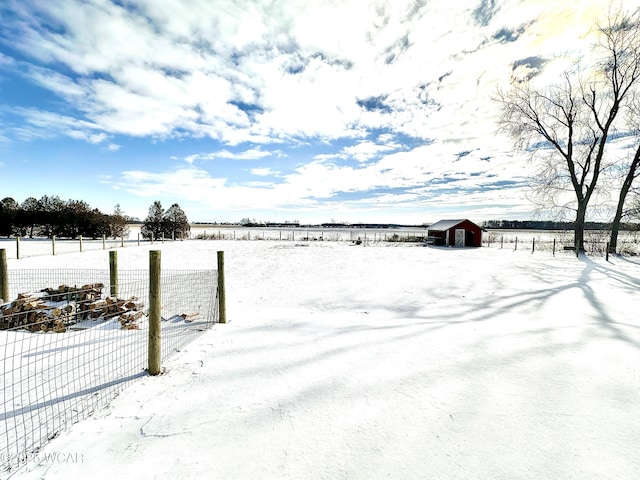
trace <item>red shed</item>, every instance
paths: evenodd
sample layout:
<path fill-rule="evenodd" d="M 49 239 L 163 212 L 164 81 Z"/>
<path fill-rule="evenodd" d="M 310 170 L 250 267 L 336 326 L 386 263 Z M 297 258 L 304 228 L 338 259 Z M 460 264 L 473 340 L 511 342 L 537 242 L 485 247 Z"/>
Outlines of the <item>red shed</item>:
<path fill-rule="evenodd" d="M 482 240 L 482 228 L 467 219 L 461 219 L 459 220 L 442 220 L 428 227 L 428 242 L 434 245 L 449 246 L 473 246 L 480 247 Z"/>

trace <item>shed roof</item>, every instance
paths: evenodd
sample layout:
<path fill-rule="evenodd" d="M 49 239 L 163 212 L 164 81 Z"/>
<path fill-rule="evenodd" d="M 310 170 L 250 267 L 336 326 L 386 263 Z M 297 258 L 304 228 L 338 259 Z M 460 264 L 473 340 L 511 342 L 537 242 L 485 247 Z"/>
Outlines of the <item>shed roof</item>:
<path fill-rule="evenodd" d="M 439 231 L 445 231 L 455 227 L 464 222 L 469 220 L 463 219 L 458 219 L 456 220 L 441 220 L 432 225 L 428 227 L 428 230 Z"/>

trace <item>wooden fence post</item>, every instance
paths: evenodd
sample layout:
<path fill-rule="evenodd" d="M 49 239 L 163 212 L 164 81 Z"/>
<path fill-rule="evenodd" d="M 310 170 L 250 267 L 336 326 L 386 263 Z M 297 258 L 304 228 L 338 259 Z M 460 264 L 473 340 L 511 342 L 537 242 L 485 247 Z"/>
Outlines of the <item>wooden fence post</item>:
<path fill-rule="evenodd" d="M 81 234 L 79 237 L 79 251 L 82 252 L 83 250 L 83 239 Z"/>
<path fill-rule="evenodd" d="M 161 237 L 161 243 L 163 243 L 164 245 L 165 240 L 165 236 L 164 232 L 162 232 Z"/>
<path fill-rule="evenodd" d="M 515 237 L 515 249 L 513 250 L 517 251 L 518 243 L 518 237 Z"/>
<path fill-rule="evenodd" d="M 109 259 L 110 281 L 110 294 L 113 298 L 118 296 L 118 258 L 116 249 L 109 252 Z"/>
<path fill-rule="evenodd" d="M 9 290 L 8 273 L 7 266 L 6 249 L 0 249 L 0 299 L 2 299 L 2 302 L 9 302 Z"/>
<path fill-rule="evenodd" d="M 121 236 L 121 247 L 124 247 L 124 236 Z"/>
<path fill-rule="evenodd" d="M 16 255 L 17 259 L 20 259 L 20 237 L 18 236 L 16 236 Z"/>
<path fill-rule="evenodd" d="M 535 251 L 535 236 L 532 241 L 532 255 Z"/>
<path fill-rule="evenodd" d="M 140 245 L 140 234 L 138 231 L 137 238 L 137 243 L 139 247 Z"/>
<path fill-rule="evenodd" d="M 161 371 L 161 251 L 154 250 L 149 252 L 149 335 L 148 358 L 148 373 L 153 376 L 158 375 Z"/>
<path fill-rule="evenodd" d="M 608 241 L 606 244 L 606 261 L 609 261 L 609 245 L 610 245 Z"/>
<path fill-rule="evenodd" d="M 104 233 L 102 237 L 103 250 L 107 249 L 106 248 L 106 236 Z"/>
<path fill-rule="evenodd" d="M 227 323 L 226 312 L 226 294 L 225 290 L 224 267 L 224 251 L 217 251 L 217 268 L 218 290 L 218 303 L 219 319 L 219 323 Z"/>
<path fill-rule="evenodd" d="M 553 242 L 553 256 L 555 256 L 556 244 L 556 240 L 554 237 Z"/>
<path fill-rule="evenodd" d="M 55 235 L 52 235 L 52 255 L 54 256 L 56 255 L 55 240 Z"/>

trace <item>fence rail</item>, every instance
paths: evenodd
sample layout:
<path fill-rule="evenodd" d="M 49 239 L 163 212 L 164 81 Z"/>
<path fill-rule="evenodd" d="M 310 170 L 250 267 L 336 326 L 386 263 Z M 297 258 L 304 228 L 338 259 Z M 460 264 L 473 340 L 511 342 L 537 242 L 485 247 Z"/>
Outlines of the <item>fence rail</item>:
<path fill-rule="evenodd" d="M 0 239 L 0 248 L 6 249 L 8 258 L 17 259 L 38 256 L 60 255 L 61 254 L 100 250 L 109 250 L 143 245 L 151 245 L 168 242 L 177 240 L 161 238 L 153 240 L 153 238 L 143 239 L 139 233 L 137 239 L 127 238 L 109 238 L 89 239 L 80 237 L 75 239 L 65 238 L 61 239 L 56 237 L 50 238 L 37 237 L 35 238 L 27 238 L 17 237 Z"/>
<path fill-rule="evenodd" d="M 71 424 L 78 422 L 104 406 L 129 382 L 147 374 L 149 331 L 149 272 L 138 270 L 119 270 L 115 297 L 110 270 L 17 270 L 5 272 L 8 282 L 8 297 L 13 300 L 3 305 L 0 321 L 0 347 L 4 364 L 0 373 L 3 389 L 0 414 L 0 453 L 3 470 L 9 470 L 27 460 L 47 442 Z M 160 290 L 161 360 L 165 360 L 218 321 L 221 306 L 218 302 L 218 272 L 214 270 L 168 270 L 161 272 Z"/>

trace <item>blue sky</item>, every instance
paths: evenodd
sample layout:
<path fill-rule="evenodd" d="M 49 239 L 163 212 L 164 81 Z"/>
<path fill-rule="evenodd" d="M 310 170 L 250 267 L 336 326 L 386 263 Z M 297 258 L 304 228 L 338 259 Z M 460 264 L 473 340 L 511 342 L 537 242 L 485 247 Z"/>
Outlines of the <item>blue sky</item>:
<path fill-rule="evenodd" d="M 456 2 L 440 0 L 299 0 L 83 0 L 4 0 L 0 5 L 0 193 L 21 202 L 30 196 L 57 195 L 64 199 L 81 199 L 107 213 L 118 203 L 128 215 L 144 218 L 152 202 L 179 203 L 191 221 L 237 221 L 247 216 L 262 221 L 428 223 L 442 218 L 465 217 L 478 221 L 494 218 L 534 218 L 534 208 L 525 195 L 532 165 L 497 132 L 497 107 L 490 97 L 519 75 L 534 75 L 538 82 L 550 83 L 594 42 L 589 30 L 596 18 L 605 18 L 610 2 L 599 0 L 553 2 L 538 0 L 468 0 Z"/>

